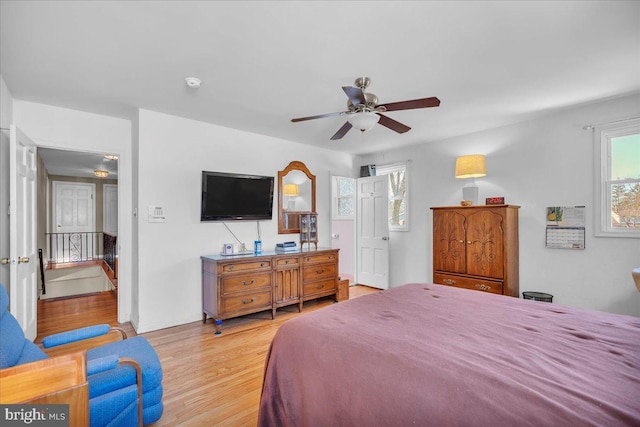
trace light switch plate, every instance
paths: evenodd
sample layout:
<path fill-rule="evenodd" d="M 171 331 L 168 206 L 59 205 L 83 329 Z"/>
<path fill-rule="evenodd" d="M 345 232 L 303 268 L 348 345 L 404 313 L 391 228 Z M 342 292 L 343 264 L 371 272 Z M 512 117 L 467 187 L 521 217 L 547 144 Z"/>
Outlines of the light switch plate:
<path fill-rule="evenodd" d="M 151 223 L 164 223 L 165 219 L 164 208 L 159 206 L 153 205 L 149 205 L 148 210 L 148 222 Z"/>

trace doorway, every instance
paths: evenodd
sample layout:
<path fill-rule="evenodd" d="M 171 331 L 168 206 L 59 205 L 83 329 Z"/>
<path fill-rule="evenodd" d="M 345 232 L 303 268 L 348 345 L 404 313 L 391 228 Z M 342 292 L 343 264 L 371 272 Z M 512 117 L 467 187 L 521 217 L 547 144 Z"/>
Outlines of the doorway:
<path fill-rule="evenodd" d="M 332 207 L 331 230 L 331 248 L 340 250 L 339 275 L 342 280 L 349 280 L 350 285 L 356 285 L 355 276 L 355 199 L 356 179 L 338 175 L 331 175 L 331 189 Z"/>
<path fill-rule="evenodd" d="M 389 288 L 389 254 L 388 241 L 389 237 L 387 209 L 388 203 L 388 180 L 386 175 L 379 177 L 354 178 L 331 174 L 332 219 L 331 229 L 332 248 L 340 249 L 340 278 L 349 280 L 350 285 L 358 284 L 384 289 Z"/>
<path fill-rule="evenodd" d="M 107 158 L 105 154 L 39 147 L 38 152 L 38 204 L 47 207 L 38 209 L 38 246 L 42 248 L 46 276 L 52 277 L 55 284 L 73 288 L 64 292 L 64 298 L 76 298 L 87 291 L 88 283 L 106 281 L 104 287 L 96 286 L 97 290 L 110 289 L 117 290 L 117 263 L 107 263 L 106 259 L 117 260 L 117 246 L 105 242 L 105 231 L 109 232 L 109 240 L 117 236 L 118 158 L 111 155 Z M 113 305 L 117 311 L 117 292 L 114 292 Z M 46 290 L 39 277 L 41 294 Z M 78 293 L 74 293 L 74 283 L 79 284 Z M 39 312 L 44 304 L 38 303 Z M 45 286 L 49 279 L 45 276 Z M 53 289 L 48 293 L 53 294 Z"/>

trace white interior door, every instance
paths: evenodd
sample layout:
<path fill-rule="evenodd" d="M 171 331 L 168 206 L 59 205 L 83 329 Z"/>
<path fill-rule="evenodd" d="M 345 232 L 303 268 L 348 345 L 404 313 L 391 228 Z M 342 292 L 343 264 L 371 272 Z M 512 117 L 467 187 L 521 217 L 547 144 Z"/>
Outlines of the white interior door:
<path fill-rule="evenodd" d="M 53 252 L 48 255 L 57 262 L 70 262 L 91 259 L 97 250 L 97 242 L 93 234 L 87 234 L 95 231 L 95 183 L 81 183 L 57 181 L 53 181 L 53 223 L 56 234 L 51 237 L 50 248 Z"/>
<path fill-rule="evenodd" d="M 389 286 L 389 253 L 388 240 L 389 236 L 388 225 L 388 177 L 384 175 L 357 179 L 357 202 L 356 220 L 357 236 L 357 275 L 356 279 L 357 283 L 386 290 Z"/>
<path fill-rule="evenodd" d="M 103 220 L 103 231 L 110 233 L 117 234 L 118 230 L 118 189 L 117 185 L 111 184 L 104 184 L 103 189 L 104 198 L 103 205 L 104 209 Z"/>
<path fill-rule="evenodd" d="M 10 153 L 10 129 L 0 129 L 0 258 L 2 262 L 0 265 L 0 284 L 4 285 L 5 289 L 9 292 L 10 278 L 10 265 L 8 264 L 10 260 L 9 237 L 10 233 L 9 220 L 9 203 L 10 197 L 9 193 L 10 179 L 9 163 Z"/>
<path fill-rule="evenodd" d="M 89 183 L 78 183 L 58 181 L 53 181 L 54 205 L 54 221 L 56 232 L 61 233 L 86 232 L 91 232 L 95 231 L 95 205 L 94 200 L 95 184 Z"/>
<path fill-rule="evenodd" d="M 24 331 L 27 338 L 33 340 L 37 334 L 37 284 L 36 267 L 38 263 L 36 244 L 36 179 L 37 175 L 36 148 L 35 144 L 14 125 L 11 125 L 10 134 L 10 231 L 9 235 L 10 245 L 10 310 Z"/>

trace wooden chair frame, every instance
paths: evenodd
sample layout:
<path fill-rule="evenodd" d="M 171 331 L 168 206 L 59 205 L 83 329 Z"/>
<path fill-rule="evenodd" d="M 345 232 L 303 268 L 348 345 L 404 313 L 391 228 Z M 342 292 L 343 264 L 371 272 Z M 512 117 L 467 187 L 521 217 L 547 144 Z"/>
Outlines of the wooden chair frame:
<path fill-rule="evenodd" d="M 69 404 L 70 416 L 70 426 L 85 427 L 89 425 L 89 399 L 86 352 L 88 350 L 115 341 L 127 339 L 127 333 L 122 328 L 112 327 L 108 334 L 96 337 L 49 348 L 41 348 L 50 358 L 0 370 L 0 403 L 7 404 Z M 118 363 L 132 365 L 136 371 L 138 402 L 138 426 L 143 427 L 142 386 L 142 369 L 136 360 L 124 357 L 119 359 Z"/>

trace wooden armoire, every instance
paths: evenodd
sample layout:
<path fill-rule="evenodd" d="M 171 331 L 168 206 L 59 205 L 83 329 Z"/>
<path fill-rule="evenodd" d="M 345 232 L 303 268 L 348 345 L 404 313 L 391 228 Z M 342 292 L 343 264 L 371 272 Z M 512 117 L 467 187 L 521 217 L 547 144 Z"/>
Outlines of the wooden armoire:
<path fill-rule="evenodd" d="M 519 291 L 518 206 L 512 205 L 483 205 L 466 207 L 432 207 L 433 213 L 433 279 L 434 283 L 518 297 Z"/>

